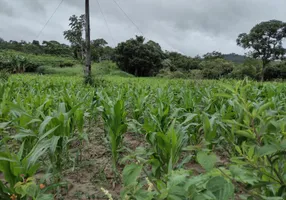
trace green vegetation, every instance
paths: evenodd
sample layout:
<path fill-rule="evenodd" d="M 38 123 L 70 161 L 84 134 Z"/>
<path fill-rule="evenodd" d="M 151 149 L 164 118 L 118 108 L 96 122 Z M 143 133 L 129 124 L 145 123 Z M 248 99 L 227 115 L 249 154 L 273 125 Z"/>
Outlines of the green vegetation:
<path fill-rule="evenodd" d="M 286 24 L 280 21 L 272 20 L 258 24 L 252 28 L 248 34 L 244 33 L 238 36 L 237 45 L 250 50 L 248 57 L 214 51 L 201 56 L 191 57 L 175 52 L 163 51 L 159 44 L 151 40 L 146 41 L 142 35 L 120 43 L 114 48 L 109 47 L 106 41 L 100 38 L 91 41 L 92 75 L 83 81 L 83 63 L 86 53 L 86 45 L 83 34 L 86 17 L 73 15 L 69 19 L 69 29 L 63 33 L 70 45 L 62 44 L 56 41 L 30 42 L 5 41 L 0 38 L 0 199 L 24 200 L 81 199 L 99 199 L 178 200 L 182 199 L 195 200 L 227 200 L 232 199 L 255 200 L 282 200 L 286 198 L 286 84 L 277 80 L 286 80 L 286 51 L 282 43 L 286 36 Z M 259 83 L 257 81 L 276 81 Z"/>
<path fill-rule="evenodd" d="M 104 169 L 93 173 L 107 175 L 111 183 L 102 178 L 94 186 L 106 188 L 99 192 L 85 191 L 89 195 L 93 195 L 93 199 L 102 198 L 105 194 L 112 195 L 114 199 L 204 199 L 209 200 L 248 199 L 286 199 L 285 163 L 286 143 L 285 136 L 286 124 L 285 83 L 259 83 L 251 81 L 203 81 L 173 80 L 150 78 L 125 78 L 110 76 L 97 80 L 94 87 L 84 85 L 81 77 L 26 75 L 14 75 L 6 79 L 2 79 L 0 85 L 0 172 L 3 176 L 0 182 L 0 197 L 4 199 L 54 199 L 71 198 L 68 189 L 72 179 L 67 174 L 71 171 L 81 177 L 80 173 L 92 174 L 94 170 Z M 98 161 L 90 168 L 82 163 L 94 161 Z M 120 188 L 120 192 L 112 192 L 114 183 Z M 83 179 L 82 183 L 92 181 L 92 179 Z M 92 150 L 96 150 L 96 157 L 90 157 L 93 155 Z M 99 162 L 104 156 L 106 161 Z M 103 148 L 107 151 L 102 155 Z"/>
<path fill-rule="evenodd" d="M 118 69 L 118 68 L 115 63 L 109 61 L 105 61 L 100 63 L 96 63 L 92 65 L 92 71 L 93 77 L 99 77 L 109 75 L 113 76 L 128 77 L 133 77 L 133 75 L 127 73 Z M 83 65 L 78 64 L 72 67 L 62 68 L 61 68 L 49 66 L 43 66 L 38 68 L 37 71 L 39 73 L 45 75 L 51 74 L 65 76 L 81 76 L 83 73 Z"/>
<path fill-rule="evenodd" d="M 262 71 L 261 80 L 264 81 L 265 68 L 271 61 L 276 60 L 281 60 L 285 58 L 286 49 L 283 46 L 282 42 L 286 37 L 286 23 L 276 20 L 271 20 L 267 22 L 262 22 L 258 24 L 252 28 L 249 34 L 243 33 L 238 36 L 237 43 L 240 46 L 246 49 L 251 49 L 252 51 L 250 53 L 253 58 L 260 58 L 262 61 Z"/>
<path fill-rule="evenodd" d="M 39 56 L 39 55 L 28 54 L 20 52 L 14 51 L 0 51 L 0 70 L 5 70 L 14 73 L 34 72 L 41 66 L 50 66 L 62 68 L 65 67 L 71 67 L 77 63 L 76 61 L 70 58 L 59 57 L 55 56 L 43 55 Z"/>
<path fill-rule="evenodd" d="M 284 59 L 286 51 L 283 47 L 283 42 L 286 36 L 286 26 L 284 22 L 273 20 L 262 22 L 254 26 L 248 34 L 244 33 L 239 35 L 237 40 L 237 44 L 245 49 L 249 49 L 248 56 L 241 56 L 234 54 L 224 54 L 214 51 L 201 56 L 192 57 L 175 52 L 163 51 L 160 45 L 153 40 L 145 41 L 144 36 L 137 36 L 124 42 L 119 43 L 115 48 L 110 47 L 104 39 L 100 38 L 91 41 L 91 58 L 94 63 L 99 63 L 99 66 L 106 66 L 106 61 L 116 63 L 119 69 L 126 73 L 124 75 L 131 74 L 138 77 L 156 77 L 195 79 L 218 79 L 222 78 L 239 79 L 249 78 L 255 80 L 282 80 L 286 78 L 286 64 Z M 69 30 L 63 32 L 65 38 L 69 41 L 71 45 L 65 45 L 55 41 L 43 41 L 41 45 L 40 42 L 35 40 L 31 43 L 23 41 L 19 42 L 15 41 L 5 41 L 0 38 L 0 46 L 1 52 L 0 69 L 5 69 L 14 73 L 31 72 L 37 71 L 41 73 L 58 73 L 62 74 L 65 70 L 67 75 L 75 75 L 83 72 L 80 67 L 64 69 L 57 69 L 57 67 L 71 67 L 75 64 L 83 63 L 85 56 L 85 41 L 83 36 L 85 19 L 84 15 L 78 16 L 73 15 L 69 19 Z M 113 72 L 103 74 L 122 74 L 118 69 Z M 108 65 L 103 71 L 109 70 Z M 14 50 L 18 52 L 9 51 Z"/>

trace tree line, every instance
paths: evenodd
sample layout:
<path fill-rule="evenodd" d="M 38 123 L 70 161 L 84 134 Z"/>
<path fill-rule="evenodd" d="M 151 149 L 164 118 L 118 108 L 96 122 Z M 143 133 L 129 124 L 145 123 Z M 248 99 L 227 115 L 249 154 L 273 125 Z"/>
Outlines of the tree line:
<path fill-rule="evenodd" d="M 152 40 L 146 41 L 143 36 L 137 36 L 126 41 L 120 43 L 114 48 L 110 47 L 104 39 L 96 39 L 91 41 L 91 54 L 93 62 L 100 62 L 104 60 L 109 60 L 117 63 L 118 67 L 124 71 L 139 77 L 158 76 L 166 76 L 172 78 L 204 78 L 208 79 L 231 78 L 241 79 L 247 76 L 253 79 L 259 80 L 286 79 L 286 65 L 284 61 L 286 52 L 283 46 L 283 40 L 286 36 L 286 23 L 276 20 L 271 20 L 266 22 L 262 22 L 253 27 L 249 33 L 243 33 L 238 36 L 237 44 L 242 47 L 250 50 L 246 57 L 240 56 L 234 54 L 224 55 L 216 51 L 208 53 L 202 56 L 191 57 L 175 52 L 163 51 L 160 45 Z M 85 24 L 85 19 L 84 15 L 78 16 L 74 15 L 69 18 L 69 27 L 71 28 L 63 33 L 65 39 L 69 41 L 70 45 L 60 43 L 56 41 L 44 41 L 41 43 L 36 40 L 31 42 L 21 41 L 5 41 L 0 38 L 0 49 L 9 49 L 37 55 L 47 54 L 64 57 L 69 57 L 81 61 L 85 60 L 85 41 L 83 36 Z M 229 60 L 231 57 L 235 59 Z M 239 59 L 239 63 L 235 61 Z"/>

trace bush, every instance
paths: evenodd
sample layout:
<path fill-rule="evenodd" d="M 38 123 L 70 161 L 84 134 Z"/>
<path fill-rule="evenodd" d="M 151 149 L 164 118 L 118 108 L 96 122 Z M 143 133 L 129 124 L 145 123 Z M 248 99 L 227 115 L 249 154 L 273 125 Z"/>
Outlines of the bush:
<path fill-rule="evenodd" d="M 283 79 L 286 79 L 286 62 L 280 62 L 280 63 L 272 65 L 266 67 L 264 71 L 264 76 L 265 80 Z"/>
<path fill-rule="evenodd" d="M 202 70 L 191 70 L 188 76 L 189 78 L 194 79 L 203 79 L 204 76 Z"/>
<path fill-rule="evenodd" d="M 255 66 L 249 65 L 251 66 L 241 65 L 237 65 L 230 75 L 229 74 L 229 78 L 239 79 L 243 79 L 247 77 L 248 77 L 252 79 L 257 79 L 259 78 L 259 74 L 260 74 L 259 70 L 256 69 Z"/>
<path fill-rule="evenodd" d="M 170 71 L 176 71 L 177 70 L 175 65 L 174 65 L 170 59 L 164 59 L 161 64 L 162 64 L 163 69 L 167 69 L 166 68 L 170 69 Z"/>
<path fill-rule="evenodd" d="M 212 60 L 205 60 L 201 62 L 199 66 L 202 71 L 203 77 L 209 79 L 218 79 L 224 77 L 225 77 L 230 73 L 231 73 L 234 67 L 234 64 L 230 62 L 223 59 L 216 59 Z"/>

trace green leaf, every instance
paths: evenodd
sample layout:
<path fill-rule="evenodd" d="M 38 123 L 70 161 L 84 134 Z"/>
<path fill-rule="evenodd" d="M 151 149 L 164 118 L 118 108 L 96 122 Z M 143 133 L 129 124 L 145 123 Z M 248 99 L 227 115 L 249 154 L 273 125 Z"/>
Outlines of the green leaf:
<path fill-rule="evenodd" d="M 136 183 L 138 177 L 139 177 L 143 167 L 142 165 L 134 164 L 129 164 L 131 165 L 128 165 L 124 168 L 123 173 L 123 180 L 124 186 L 126 186 L 130 185 L 134 183 Z"/>
<path fill-rule="evenodd" d="M 0 161 L 4 161 L 13 162 L 18 162 L 16 160 L 10 159 L 6 157 L 0 156 Z"/>
<path fill-rule="evenodd" d="M 39 138 L 39 142 L 40 141 L 44 139 L 54 132 L 59 126 L 59 125 L 55 127 L 48 131 Z"/>
<path fill-rule="evenodd" d="M 213 169 L 217 161 L 218 160 L 216 155 L 213 153 L 207 154 L 209 153 L 201 151 L 197 153 L 197 160 L 200 165 L 207 171 L 209 171 Z"/>
<path fill-rule="evenodd" d="M 255 134 L 252 133 L 251 130 L 236 130 L 235 133 L 240 136 L 246 137 L 251 139 L 255 139 Z"/>
<path fill-rule="evenodd" d="M 28 184 L 26 190 L 27 195 L 32 196 L 30 197 L 35 197 L 38 187 L 33 181 L 32 183 Z"/>
<path fill-rule="evenodd" d="M 167 189 L 164 189 L 160 191 L 161 193 L 159 197 L 158 196 L 159 200 L 163 200 L 167 198 L 169 194 Z"/>
<path fill-rule="evenodd" d="M 240 182 L 249 184 L 253 185 L 258 182 L 258 177 L 254 175 L 255 174 L 251 171 L 245 169 L 241 166 L 235 165 L 231 165 L 229 169 L 231 173 L 235 180 L 240 181 Z"/>
<path fill-rule="evenodd" d="M 273 144 L 269 144 L 258 148 L 257 151 L 258 155 L 261 156 L 265 156 L 273 154 L 277 152 L 278 150 L 279 152 L 279 146 L 277 146 Z"/>
<path fill-rule="evenodd" d="M 51 143 L 49 148 L 51 153 L 54 154 L 58 146 L 58 141 L 59 141 L 61 137 L 59 136 L 53 136 L 51 139 Z"/>
<path fill-rule="evenodd" d="M 24 141 L 21 146 L 17 154 L 19 160 L 21 160 L 24 150 L 25 145 L 25 141 Z"/>
<path fill-rule="evenodd" d="M 263 105 L 258 109 L 257 114 L 260 114 L 270 107 L 271 107 L 275 104 L 271 101 Z"/>
<path fill-rule="evenodd" d="M 54 200 L 54 198 L 52 194 L 42 194 L 35 199 L 37 200 Z"/>
<path fill-rule="evenodd" d="M 43 122 L 41 124 L 39 128 L 39 133 L 40 135 L 44 134 L 44 132 L 46 127 L 53 118 L 49 116 L 47 116 Z"/>
<path fill-rule="evenodd" d="M 11 138 L 16 139 L 20 139 L 28 137 L 37 137 L 37 136 L 32 130 L 28 130 L 22 129 L 19 133 L 11 137 Z"/>
<path fill-rule="evenodd" d="M 42 141 L 37 143 L 32 150 L 28 155 L 27 157 L 28 161 L 28 167 L 32 167 L 32 165 L 34 165 L 42 155 L 46 153 L 46 151 L 50 146 L 50 141 L 48 140 L 44 140 Z"/>
<path fill-rule="evenodd" d="M 230 183 L 226 181 L 223 177 L 218 176 L 213 178 L 209 181 L 208 182 L 206 186 L 206 189 L 211 192 L 215 196 L 217 200 L 229 200 L 234 194 L 234 186 Z"/>
<path fill-rule="evenodd" d="M 4 122 L 0 123 L 0 129 L 4 129 L 11 123 L 9 122 Z"/>

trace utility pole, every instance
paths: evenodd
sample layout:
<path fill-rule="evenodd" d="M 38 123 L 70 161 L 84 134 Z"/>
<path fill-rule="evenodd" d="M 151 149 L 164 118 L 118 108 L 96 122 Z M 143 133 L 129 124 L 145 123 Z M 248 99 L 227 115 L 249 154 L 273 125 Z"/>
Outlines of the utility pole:
<path fill-rule="evenodd" d="M 86 23 L 85 27 L 86 37 L 86 60 L 85 77 L 86 81 L 89 82 L 91 77 L 91 58 L 90 41 L 90 11 L 89 0 L 85 0 L 85 11 Z"/>

